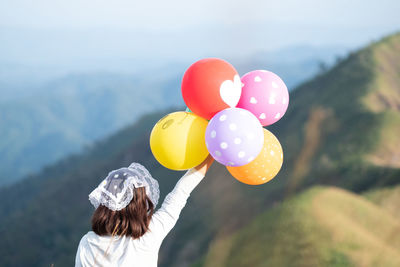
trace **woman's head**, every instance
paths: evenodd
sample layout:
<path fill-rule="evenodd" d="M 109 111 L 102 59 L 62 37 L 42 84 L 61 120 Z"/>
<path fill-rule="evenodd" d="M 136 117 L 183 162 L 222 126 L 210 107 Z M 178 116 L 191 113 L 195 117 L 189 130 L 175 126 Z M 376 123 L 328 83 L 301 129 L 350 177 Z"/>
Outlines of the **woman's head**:
<path fill-rule="evenodd" d="M 92 230 L 99 235 L 123 235 L 130 236 L 134 238 L 139 238 L 147 232 L 150 221 L 154 211 L 154 205 L 147 195 L 144 187 L 140 187 L 133 190 L 134 194 L 132 199 L 126 207 L 120 210 L 112 210 L 103 205 L 98 206 L 92 217 Z"/>

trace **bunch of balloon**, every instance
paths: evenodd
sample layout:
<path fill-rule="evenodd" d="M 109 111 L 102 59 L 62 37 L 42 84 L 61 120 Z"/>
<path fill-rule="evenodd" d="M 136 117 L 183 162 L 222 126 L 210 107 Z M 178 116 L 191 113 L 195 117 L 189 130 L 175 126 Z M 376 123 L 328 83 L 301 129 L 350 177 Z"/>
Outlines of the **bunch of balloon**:
<path fill-rule="evenodd" d="M 263 128 L 276 122 L 284 115 L 288 107 L 289 97 L 287 88 L 283 81 L 274 73 L 267 71 L 260 70 L 249 72 L 241 78 L 233 66 L 224 60 L 213 58 L 207 58 L 196 62 L 189 67 L 184 74 L 181 87 L 183 98 L 187 106 L 186 112 L 175 112 L 164 117 L 154 126 L 150 139 L 151 149 L 156 159 L 165 167 L 176 170 L 182 170 L 191 168 L 202 162 L 207 157 L 208 152 L 220 163 L 226 166 L 229 172 L 238 180 L 244 183 L 254 185 L 263 184 L 274 178 L 281 168 L 283 160 L 282 148 L 277 138 L 269 131 Z"/>

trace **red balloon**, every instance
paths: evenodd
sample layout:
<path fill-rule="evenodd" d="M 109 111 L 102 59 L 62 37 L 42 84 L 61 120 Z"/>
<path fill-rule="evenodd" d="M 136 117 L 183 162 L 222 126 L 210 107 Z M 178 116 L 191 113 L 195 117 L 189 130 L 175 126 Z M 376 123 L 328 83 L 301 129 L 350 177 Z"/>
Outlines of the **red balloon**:
<path fill-rule="evenodd" d="M 235 107 L 239 101 L 241 94 L 242 86 L 240 78 L 234 67 L 226 61 L 216 58 L 206 58 L 198 61 L 191 65 L 186 71 L 183 77 L 181 89 L 184 101 L 190 110 L 196 114 L 208 120 L 210 120 L 215 114 L 224 109 L 231 107 Z"/>

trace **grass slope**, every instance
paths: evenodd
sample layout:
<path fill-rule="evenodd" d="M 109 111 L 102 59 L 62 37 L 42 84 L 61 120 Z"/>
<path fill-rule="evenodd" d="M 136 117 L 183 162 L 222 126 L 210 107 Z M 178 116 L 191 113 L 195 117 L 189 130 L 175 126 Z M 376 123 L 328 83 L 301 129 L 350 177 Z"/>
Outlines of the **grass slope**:
<path fill-rule="evenodd" d="M 400 34 L 387 37 L 373 46 L 372 53 L 375 63 L 375 73 L 373 82 L 370 87 L 368 94 L 362 99 L 370 110 L 378 114 L 384 114 L 382 121 L 383 126 L 380 130 L 378 144 L 369 156 L 369 160 L 376 165 L 385 166 L 400 167 L 400 151 L 396 148 L 400 147 L 400 140 L 397 135 L 400 130 Z"/>
<path fill-rule="evenodd" d="M 394 216 L 400 219 L 400 186 L 393 186 L 395 187 L 382 188 L 378 189 L 374 189 L 365 193 L 364 194 L 365 197 L 376 204 L 380 206 L 384 209 L 386 210 Z"/>
<path fill-rule="evenodd" d="M 224 238 L 214 240 L 207 255 L 197 266 L 303 266 L 400 266 L 400 220 L 384 209 L 362 197 L 344 190 L 332 187 L 315 187 L 258 216 L 248 225 L 234 234 Z"/>
<path fill-rule="evenodd" d="M 400 144 L 396 134 L 400 129 L 400 110 L 395 108 L 376 110 L 370 106 L 381 105 L 379 100 L 367 98 L 372 94 L 390 94 L 397 95 L 399 91 L 400 67 L 396 60 L 392 61 L 383 61 L 377 55 L 383 54 L 387 57 L 398 58 L 400 53 L 400 33 L 384 39 L 355 53 L 351 54 L 328 72 L 321 74 L 297 88 L 290 96 L 291 100 L 288 111 L 282 122 L 270 128 L 275 132 L 282 142 L 287 166 L 285 177 L 290 177 L 288 188 L 289 195 L 297 190 L 316 182 L 331 185 L 337 185 L 356 191 L 362 191 L 371 187 L 397 183 L 399 172 L 398 163 L 399 153 L 397 148 Z M 397 97 L 392 97 L 390 106 L 400 106 L 400 102 Z"/>

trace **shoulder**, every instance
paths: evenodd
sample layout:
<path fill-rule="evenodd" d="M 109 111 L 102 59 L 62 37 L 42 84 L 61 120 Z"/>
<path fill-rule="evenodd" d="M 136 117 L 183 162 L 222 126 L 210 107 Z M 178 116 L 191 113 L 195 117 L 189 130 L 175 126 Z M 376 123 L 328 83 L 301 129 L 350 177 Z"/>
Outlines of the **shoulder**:
<path fill-rule="evenodd" d="M 91 239 L 95 237 L 96 235 L 97 237 L 96 233 L 92 232 L 94 231 L 90 231 L 83 236 L 82 237 L 80 240 L 79 245 L 80 246 L 84 245 L 88 243 L 88 239 Z"/>
<path fill-rule="evenodd" d="M 86 233 L 83 237 L 90 238 L 90 237 L 94 237 L 98 236 L 94 231 L 90 231 Z"/>

